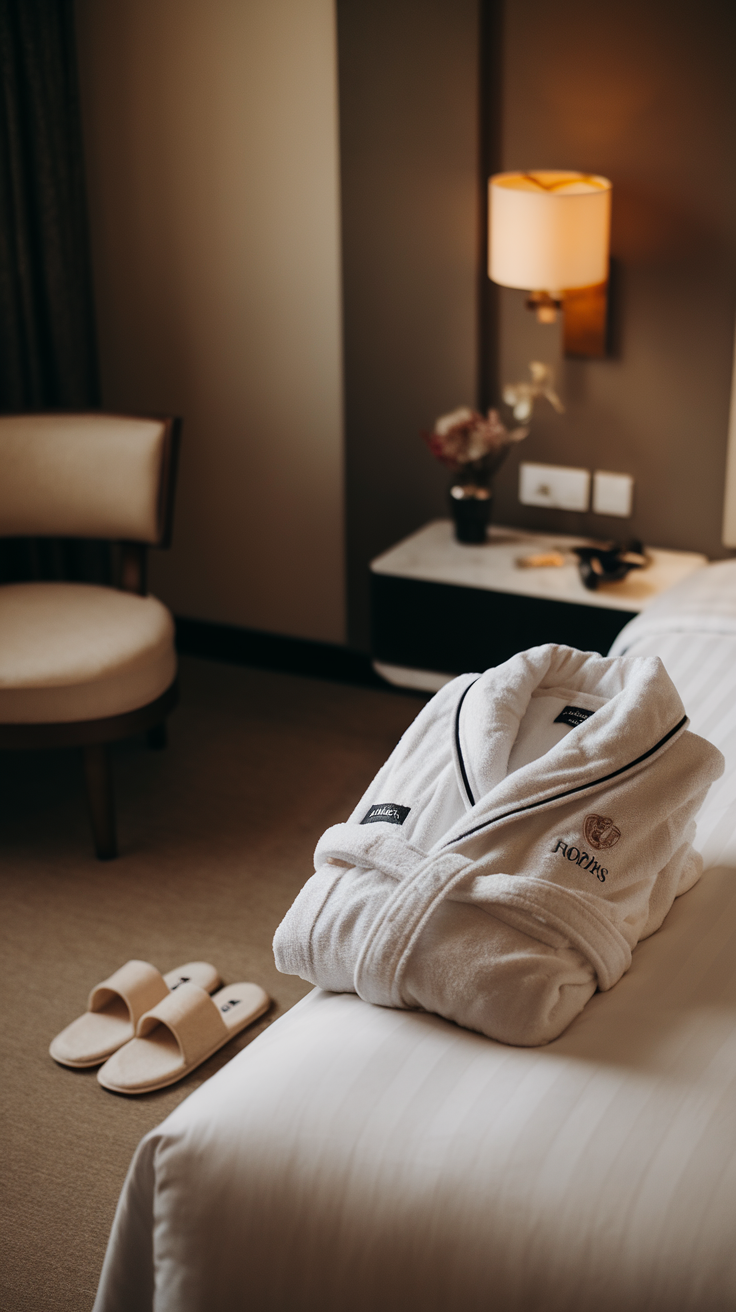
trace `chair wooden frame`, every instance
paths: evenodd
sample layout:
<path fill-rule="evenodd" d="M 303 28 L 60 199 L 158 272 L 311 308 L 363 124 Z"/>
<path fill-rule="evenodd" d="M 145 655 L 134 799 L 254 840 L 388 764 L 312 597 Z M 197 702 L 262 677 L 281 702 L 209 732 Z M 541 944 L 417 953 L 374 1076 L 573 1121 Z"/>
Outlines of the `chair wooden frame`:
<path fill-rule="evenodd" d="M 109 747 L 114 742 L 146 732 L 149 748 L 160 749 L 166 746 L 166 718 L 178 701 L 178 681 L 174 680 L 167 690 L 152 702 L 128 712 L 103 719 L 44 723 L 0 723 L 0 750 L 29 750 L 62 747 L 79 747 L 82 753 L 87 799 L 96 854 L 101 861 L 117 857 L 117 844 L 113 784 Z M 147 593 L 147 551 L 149 546 L 168 548 L 172 537 L 174 496 L 182 421 L 176 417 L 126 415 L 125 418 L 155 419 L 165 424 L 158 501 L 158 538 L 152 543 L 128 541 L 121 543 L 119 589 L 143 596 Z M 105 416 L 111 411 L 87 412 Z"/>

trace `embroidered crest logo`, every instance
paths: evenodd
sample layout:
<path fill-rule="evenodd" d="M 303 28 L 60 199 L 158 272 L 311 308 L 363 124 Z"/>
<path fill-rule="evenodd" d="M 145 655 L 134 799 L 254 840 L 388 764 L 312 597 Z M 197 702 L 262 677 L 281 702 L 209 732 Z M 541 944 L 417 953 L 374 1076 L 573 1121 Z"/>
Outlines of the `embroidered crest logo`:
<path fill-rule="evenodd" d="M 591 814 L 585 817 L 583 831 L 586 841 L 597 850 L 612 848 L 619 840 L 622 832 L 614 824 L 612 819 L 595 814 Z"/>

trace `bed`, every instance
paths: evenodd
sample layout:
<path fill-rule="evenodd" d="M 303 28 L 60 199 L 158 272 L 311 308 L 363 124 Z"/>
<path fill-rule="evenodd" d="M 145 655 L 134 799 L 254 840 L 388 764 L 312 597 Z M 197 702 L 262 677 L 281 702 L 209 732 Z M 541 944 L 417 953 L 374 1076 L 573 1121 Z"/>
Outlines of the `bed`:
<path fill-rule="evenodd" d="M 697 887 L 676 902 L 660 931 L 636 949 L 631 970 L 608 994 L 597 994 L 562 1037 L 543 1049 L 509 1049 L 428 1014 L 374 1008 L 354 996 L 313 992 L 196 1092 L 140 1144 L 121 1195 L 94 1312 L 233 1312 L 241 1308 L 261 1312 L 450 1312 L 592 1312 L 718 1312 L 736 1307 L 736 802 L 736 561 L 706 567 L 657 601 L 619 635 L 612 651 L 661 656 L 698 731 L 725 752 L 726 773 L 710 792 L 697 829 L 707 871 Z"/>

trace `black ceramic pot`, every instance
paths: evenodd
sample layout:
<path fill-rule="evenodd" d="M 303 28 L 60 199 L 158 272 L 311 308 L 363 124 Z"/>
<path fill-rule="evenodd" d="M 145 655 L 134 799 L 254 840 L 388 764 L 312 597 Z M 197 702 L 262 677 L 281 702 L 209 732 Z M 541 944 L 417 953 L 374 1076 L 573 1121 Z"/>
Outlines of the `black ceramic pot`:
<path fill-rule="evenodd" d="M 493 498 L 486 471 L 482 466 L 482 462 L 477 462 L 477 467 L 465 466 L 454 475 L 449 491 L 449 502 L 454 524 L 456 541 L 466 544 L 484 544 L 487 536 L 487 529 L 490 522 Z"/>

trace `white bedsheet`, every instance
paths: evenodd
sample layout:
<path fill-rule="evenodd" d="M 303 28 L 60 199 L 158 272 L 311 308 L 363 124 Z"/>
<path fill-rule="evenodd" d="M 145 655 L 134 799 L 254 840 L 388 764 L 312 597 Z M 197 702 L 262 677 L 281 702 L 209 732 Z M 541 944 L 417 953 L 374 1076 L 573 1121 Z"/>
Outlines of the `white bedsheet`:
<path fill-rule="evenodd" d="M 394 1011 L 366 1004 L 355 996 L 314 992 L 202 1087 L 141 1143 L 122 1194 L 95 1308 L 97 1312 L 380 1312 L 656 1312 L 733 1312 L 736 1301 L 736 851 L 736 633 L 668 633 L 661 628 L 630 634 L 632 654 L 661 654 L 698 732 L 708 737 L 727 755 L 727 774 L 712 789 L 701 817 L 698 844 L 718 867 L 676 903 L 659 932 L 636 949 L 631 970 L 609 993 L 596 995 L 562 1038 L 542 1049 L 507 1048 L 427 1014 Z"/>

